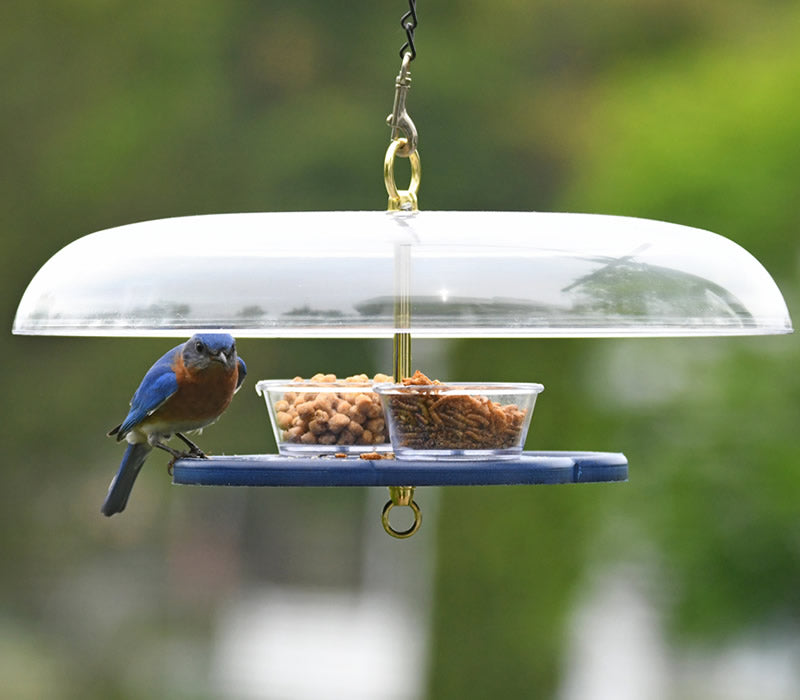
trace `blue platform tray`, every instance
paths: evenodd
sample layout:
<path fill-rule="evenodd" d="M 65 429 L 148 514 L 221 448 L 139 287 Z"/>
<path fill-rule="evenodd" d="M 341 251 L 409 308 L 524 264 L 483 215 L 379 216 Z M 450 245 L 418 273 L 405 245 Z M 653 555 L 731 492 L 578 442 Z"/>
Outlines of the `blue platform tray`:
<path fill-rule="evenodd" d="M 523 453 L 519 459 L 491 461 L 416 461 L 391 459 L 365 460 L 355 456 L 336 458 L 332 456 L 290 457 L 272 454 L 265 455 L 214 456 L 207 459 L 186 458 L 174 461 L 173 483 L 184 485 L 249 486 L 426 486 L 554 484 L 628 481 L 628 463 L 624 454 L 600 452 L 537 451 Z"/>

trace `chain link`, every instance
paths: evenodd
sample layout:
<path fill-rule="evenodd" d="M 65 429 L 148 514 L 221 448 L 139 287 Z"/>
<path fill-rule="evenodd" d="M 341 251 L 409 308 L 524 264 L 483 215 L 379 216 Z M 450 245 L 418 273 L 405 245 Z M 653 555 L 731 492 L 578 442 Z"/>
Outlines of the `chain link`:
<path fill-rule="evenodd" d="M 414 42 L 414 34 L 418 24 L 418 20 L 416 12 L 416 0 L 409 0 L 409 9 L 401 18 L 401 26 L 405 32 L 407 39 L 401 48 L 399 52 L 400 57 L 403 58 L 406 52 L 410 52 L 410 60 L 416 59 L 416 50 Z"/>

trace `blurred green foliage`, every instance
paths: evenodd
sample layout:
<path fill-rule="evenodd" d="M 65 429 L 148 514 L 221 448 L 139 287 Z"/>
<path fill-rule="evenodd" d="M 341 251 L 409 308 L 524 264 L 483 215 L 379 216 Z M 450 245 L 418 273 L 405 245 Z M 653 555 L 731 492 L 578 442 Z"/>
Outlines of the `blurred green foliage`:
<path fill-rule="evenodd" d="M 438 543 L 430 696 L 435 698 L 552 697 L 564 666 L 566 620 L 588 572 L 621 561 L 644 562 L 658 572 L 664 616 L 675 639 L 714 644 L 750 629 L 777 626 L 796 631 L 800 616 L 799 343 L 785 337 L 718 340 L 464 341 L 447 345 L 452 378 L 542 381 L 547 388 L 538 405 L 529 448 L 625 451 L 631 463 L 631 483 L 580 487 L 455 489 L 444 491 L 438 532 L 424 531 Z M 373 3 L 68 0 L 4 0 L 0 25 L 0 131 L 5 135 L 0 206 L 3 220 L 0 321 L 9 330 L 17 301 L 37 268 L 63 245 L 87 232 L 134 221 L 196 213 L 272 210 L 381 209 L 385 206 L 381 169 L 399 45 L 401 4 Z M 418 55 L 408 107 L 419 129 L 423 169 L 421 208 L 592 211 L 659 218 L 718 231 L 745 246 L 774 274 L 792 309 L 798 298 L 798 212 L 800 8 L 785 0 L 512 2 L 419 3 Z M 287 492 L 281 496 L 167 488 L 160 462 L 149 464 L 136 486 L 136 508 L 107 522 L 97 512 L 120 452 L 103 434 L 121 418 L 140 375 L 165 348 L 164 340 L 21 338 L 0 334 L 3 357 L 3 488 L 0 494 L 0 669 L 17 697 L 164 697 L 168 670 L 150 663 L 159 650 L 185 643 L 173 630 L 206 635 L 209 607 L 235 591 L 238 580 L 312 551 L 301 577 L 319 584 L 327 557 L 353 561 L 359 524 L 347 516 L 355 495 L 346 491 Z M 386 370 L 387 347 L 376 341 L 244 341 L 240 345 L 253 378 Z M 202 437 L 208 451 L 273 451 L 260 400 L 247 385 L 221 422 Z M 223 575 L 176 579 L 175 550 L 208 543 Z M 253 541 L 264 550 L 260 560 L 226 568 L 225 552 Z M 311 514 L 295 534 L 280 523 L 296 509 Z M 204 697 L 190 682 L 184 697 Z"/>

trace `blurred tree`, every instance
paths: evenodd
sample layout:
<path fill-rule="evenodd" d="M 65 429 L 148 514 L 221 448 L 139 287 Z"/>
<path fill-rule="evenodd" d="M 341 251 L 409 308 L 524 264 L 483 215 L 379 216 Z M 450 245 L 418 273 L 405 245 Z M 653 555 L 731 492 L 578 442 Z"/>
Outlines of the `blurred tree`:
<path fill-rule="evenodd" d="M 504 374 L 504 378 L 542 381 L 548 387 L 537 408 L 533 439 L 538 447 L 624 450 L 631 462 L 631 482 L 624 486 L 586 486 L 493 498 L 484 493 L 447 494 L 442 517 L 440 591 L 455 605 L 438 607 L 439 654 L 432 695 L 439 697 L 553 695 L 557 689 L 564 619 L 585 568 L 634 558 L 657 568 L 667 623 L 679 639 L 713 643 L 769 624 L 797 631 L 800 515 L 796 469 L 800 452 L 792 434 L 798 419 L 797 342 L 790 338 L 651 341 L 550 341 L 512 346 L 466 345 L 455 351 L 454 375 L 466 377 Z M 652 45 L 621 39 L 616 56 L 591 68 L 591 84 L 582 76 L 546 90 L 531 107 L 561 156 L 563 193 L 555 198 L 557 208 L 660 218 L 718 230 L 752 250 L 774 274 L 791 301 L 796 298 L 797 225 L 795 164 L 798 156 L 797 94 L 790 89 L 800 58 L 794 39 L 800 18 L 796 8 L 784 5 L 757 17 L 742 2 L 727 20 L 704 6 L 714 24 L 712 38 L 702 36 L 703 22 Z M 520 657 L 520 637 L 540 643 Z M 591 27 L 595 42 L 604 38 L 603 25 Z M 507 550 L 504 562 L 484 553 Z M 681 11 L 659 6 L 676 21 Z M 444 639 L 463 640 L 449 648 Z"/>
<path fill-rule="evenodd" d="M 797 620 L 798 543 L 796 341 L 780 338 L 708 341 L 475 341 L 453 344 L 452 377 L 540 380 L 545 384 L 529 445 L 534 448 L 624 450 L 631 461 L 631 484 L 556 488 L 454 489 L 445 493 L 440 523 L 431 697 L 552 697 L 558 688 L 566 616 L 587 568 L 612 559 L 641 557 L 642 539 L 652 546 L 666 585 L 670 625 L 676 632 L 706 640 L 776 619 Z M 5 232 L 0 242 L 0 320 L 9 329 L 19 295 L 38 267 L 61 246 L 87 232 L 139 220 L 208 212 L 310 209 L 382 209 L 386 203 L 380 173 L 402 32 L 397 21 L 404 8 L 383 3 L 170 2 L 105 0 L 5 0 L 0 11 L 0 133 L 5 134 L 0 203 Z M 750 248 L 776 276 L 791 302 L 797 298 L 796 195 L 798 11 L 791 1 L 739 1 L 493 2 L 424 3 L 409 108 L 420 130 L 424 172 L 421 206 L 427 209 L 571 209 L 661 218 L 717 230 Z M 209 696 L 154 660 L 177 648 L 198 659 L 188 638 L 209 639 L 209 603 L 175 583 L 172 539 L 211 531 L 236 559 L 238 512 L 265 497 L 168 488 L 160 464 L 150 464 L 137 485 L 136 508 L 109 523 L 97 511 L 121 454 L 102 434 L 119 420 L 142 372 L 173 341 L 10 337 L 0 335 L 4 455 L 0 496 L 0 650 L 21 697 L 168 697 L 184 681 L 183 697 Z M 252 378 L 334 371 L 373 371 L 385 347 L 364 341 L 242 341 Z M 264 430 L 264 407 L 248 384 L 202 444 L 212 451 L 258 452 L 274 449 Z M 289 499 L 287 507 L 347 508 L 352 496 L 328 492 Z M 234 564 L 211 590 L 220 605 L 238 575 Z"/>

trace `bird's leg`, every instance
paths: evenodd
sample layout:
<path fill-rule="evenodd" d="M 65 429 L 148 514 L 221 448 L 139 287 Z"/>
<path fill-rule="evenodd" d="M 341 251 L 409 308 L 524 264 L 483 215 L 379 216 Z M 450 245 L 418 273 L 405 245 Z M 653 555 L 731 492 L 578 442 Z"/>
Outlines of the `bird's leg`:
<path fill-rule="evenodd" d="M 182 452 L 175 449 L 156 439 L 151 438 L 149 441 L 152 446 L 159 448 L 169 453 L 172 457 L 168 463 L 167 468 L 167 472 L 171 477 L 173 474 L 174 464 L 176 460 L 190 456 L 196 456 L 189 452 Z"/>
<path fill-rule="evenodd" d="M 194 457 L 206 459 L 207 455 L 193 442 L 180 432 L 176 432 L 175 435 L 181 440 L 190 448 L 188 455 Z"/>
<path fill-rule="evenodd" d="M 149 442 L 154 447 L 159 448 L 171 454 L 174 459 L 178 459 L 190 456 L 190 453 L 178 451 L 162 442 L 157 440 Z"/>
<path fill-rule="evenodd" d="M 175 433 L 190 449 L 184 452 L 176 450 L 163 442 L 155 435 L 151 435 L 147 440 L 152 447 L 156 447 L 169 453 L 172 457 L 167 466 L 168 474 L 172 477 L 175 460 L 190 457 L 207 459 L 207 457 L 197 445 L 180 433 Z"/>
<path fill-rule="evenodd" d="M 178 459 L 187 456 L 186 453 L 180 452 L 157 440 L 151 440 L 150 443 L 152 446 L 157 447 L 169 453 L 172 457 L 167 465 L 167 471 L 170 477 L 173 475 L 174 462 Z"/>

